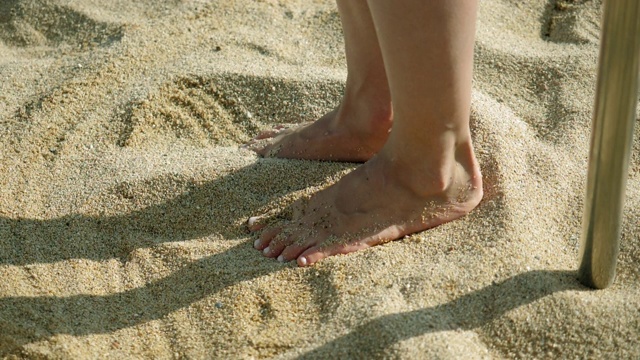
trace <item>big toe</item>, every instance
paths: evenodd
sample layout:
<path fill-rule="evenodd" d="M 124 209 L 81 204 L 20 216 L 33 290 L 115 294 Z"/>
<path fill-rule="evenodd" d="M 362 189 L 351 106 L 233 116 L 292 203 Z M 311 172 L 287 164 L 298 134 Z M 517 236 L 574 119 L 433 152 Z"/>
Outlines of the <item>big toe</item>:
<path fill-rule="evenodd" d="M 287 131 L 281 133 L 274 137 L 260 140 L 256 140 L 250 143 L 246 143 L 246 148 L 253 151 L 259 155 L 266 158 L 271 157 L 277 157 L 280 151 L 283 147 L 283 140 L 285 136 L 291 132 Z"/>
<path fill-rule="evenodd" d="M 327 257 L 341 254 L 345 254 L 361 250 L 370 247 L 371 245 L 365 242 L 359 242 L 351 244 L 334 244 L 329 246 L 325 245 L 318 245 L 310 247 L 300 254 L 297 258 L 297 262 L 299 266 L 310 266 Z"/>
<path fill-rule="evenodd" d="M 247 222 L 247 227 L 249 231 L 254 232 L 260 230 L 266 226 L 267 224 L 266 220 L 266 216 L 262 215 L 264 216 L 254 216 L 249 218 Z"/>

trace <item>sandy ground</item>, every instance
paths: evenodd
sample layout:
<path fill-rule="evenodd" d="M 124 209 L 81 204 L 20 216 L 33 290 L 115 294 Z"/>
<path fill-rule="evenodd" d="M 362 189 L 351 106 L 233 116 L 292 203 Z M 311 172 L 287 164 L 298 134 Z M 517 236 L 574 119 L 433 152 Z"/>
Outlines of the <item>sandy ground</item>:
<path fill-rule="evenodd" d="M 206 1 L 202 0 L 1 0 L 0 9 L 0 356 L 8 358 L 304 358 L 640 358 L 640 126 L 636 127 L 616 285 L 604 291 L 591 291 L 575 280 L 598 49 L 600 3 L 596 1 L 542 0 L 483 0 L 479 13 L 471 126 L 485 179 L 485 198 L 477 210 L 459 221 L 358 253 L 330 258 L 305 269 L 267 259 L 251 248 L 254 237 L 244 228 L 248 216 L 280 211 L 297 198 L 333 182 L 357 165 L 258 158 L 238 145 L 275 124 L 311 121 L 338 104 L 346 75 L 340 20 L 333 2 L 322 0 Z"/>

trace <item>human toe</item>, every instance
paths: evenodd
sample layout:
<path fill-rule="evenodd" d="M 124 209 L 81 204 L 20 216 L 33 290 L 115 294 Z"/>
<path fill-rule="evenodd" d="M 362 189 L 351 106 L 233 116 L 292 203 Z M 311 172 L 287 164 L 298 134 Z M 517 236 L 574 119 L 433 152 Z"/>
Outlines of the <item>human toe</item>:
<path fill-rule="evenodd" d="M 264 139 L 271 138 L 282 133 L 284 131 L 288 129 L 286 126 L 282 125 L 278 125 L 272 129 L 264 131 L 263 131 L 252 139 L 255 140 L 260 140 Z"/>
<path fill-rule="evenodd" d="M 282 252 L 286 247 L 287 243 L 284 241 L 278 239 L 278 240 L 271 241 L 268 246 L 263 249 L 263 255 L 270 258 L 276 258 L 280 256 Z"/>
<path fill-rule="evenodd" d="M 290 261 L 295 259 L 306 250 L 316 243 L 312 240 L 308 240 L 303 242 L 298 242 L 288 245 L 282 252 L 280 256 L 282 256 L 282 261 Z"/>
<path fill-rule="evenodd" d="M 263 228 L 267 225 L 265 219 L 266 221 L 265 216 L 253 216 L 248 219 L 247 224 L 247 228 L 252 232 L 258 231 L 259 230 Z"/>
<path fill-rule="evenodd" d="M 254 247 L 258 250 L 263 250 L 267 247 L 268 247 L 272 240 L 280 233 L 281 229 L 277 228 L 272 228 L 263 231 L 258 239 L 254 241 Z"/>
<path fill-rule="evenodd" d="M 297 258 L 297 262 L 299 266 L 310 266 L 327 257 L 339 254 L 346 254 L 370 247 L 370 245 L 363 243 L 355 243 L 353 244 L 334 244 L 330 246 L 325 246 L 317 245 L 309 248 L 300 254 Z"/>

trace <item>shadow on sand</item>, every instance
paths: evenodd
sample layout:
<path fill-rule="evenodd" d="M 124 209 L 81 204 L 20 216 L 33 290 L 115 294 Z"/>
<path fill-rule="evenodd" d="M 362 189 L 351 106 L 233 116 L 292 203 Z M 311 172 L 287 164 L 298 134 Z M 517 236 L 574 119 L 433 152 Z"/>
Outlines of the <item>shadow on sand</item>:
<path fill-rule="evenodd" d="M 485 325 L 514 309 L 537 301 L 554 293 L 571 290 L 576 291 L 590 290 L 577 282 L 575 271 L 551 271 L 539 270 L 526 272 L 464 295 L 445 304 L 402 313 L 391 314 L 379 317 L 357 327 L 350 332 L 300 356 L 299 359 L 354 358 L 379 358 L 385 354 L 385 350 L 401 341 L 428 333 L 456 330 L 469 330 L 476 329 Z M 513 292 L 516 288 L 520 292 Z"/>
<path fill-rule="evenodd" d="M 335 167 L 322 167 L 313 162 L 298 160 L 260 159 L 256 163 L 219 177 L 207 183 L 188 186 L 188 191 L 163 203 L 151 205 L 143 209 L 116 216 L 90 216 L 74 214 L 52 219 L 13 219 L 0 216 L 0 265 L 23 265 L 54 262 L 75 259 L 105 260 L 117 258 L 125 261 L 131 252 L 139 248 L 145 248 L 166 242 L 184 241 L 214 234 L 227 238 L 236 239 L 248 234 L 245 224 L 246 219 L 263 211 L 263 207 L 287 194 L 322 182 L 335 173 Z M 310 174 L 292 179 L 293 164 L 313 166 L 315 170 Z M 159 178 L 135 186 L 142 187 L 139 191 L 144 192 L 146 187 L 153 187 L 171 180 Z M 110 190 L 116 197 L 120 191 L 118 187 L 130 184 L 123 183 Z M 233 204 L 233 211 L 219 204 Z M 345 164 L 344 169 L 354 165 Z"/>
<path fill-rule="evenodd" d="M 182 241 L 212 234 L 212 223 L 231 224 L 219 232 L 227 238 L 238 238 L 238 234 L 246 233 L 240 220 L 252 215 L 262 207 L 290 192 L 324 181 L 336 169 L 318 173 L 312 180 L 307 176 L 292 186 L 290 181 L 282 181 L 289 173 L 272 169 L 285 163 L 280 160 L 266 159 L 202 185 L 193 186 L 191 190 L 164 203 L 122 215 L 102 218 L 77 215 L 48 220 L 0 218 L 0 265 L 23 265 L 54 262 L 78 258 L 101 260 L 126 257 L 130 251 L 168 241 Z M 0 357 L 20 353 L 22 346 L 63 334 L 78 336 L 109 333 L 160 319 L 231 286 L 282 270 L 282 265 L 274 261 L 265 261 L 247 241 L 218 254 L 188 263 L 164 278 L 150 282 L 141 287 L 110 295 L 37 296 L 0 297 Z M 467 330 L 481 327 L 513 309 L 539 300 L 556 292 L 585 289 L 575 279 L 574 271 L 530 271 L 480 289 L 438 306 L 379 317 L 359 326 L 348 333 L 302 355 L 302 359 L 367 357 L 379 355 L 396 343 L 422 334 L 459 329 Z M 220 211 L 210 203 L 224 199 L 227 204 L 238 200 L 238 212 Z M 260 187 L 265 178 L 274 185 L 266 191 Z M 253 205 L 240 201 L 254 195 Z M 281 179 L 273 178 L 273 173 L 281 173 Z M 523 292 L 514 297 L 514 290 Z M 331 321 L 332 315 L 328 313 L 327 320 Z M 52 250 L 52 243 L 58 247 Z"/>
<path fill-rule="evenodd" d="M 77 336 L 108 333 L 161 318 L 234 284 L 254 279 L 281 270 L 282 266 L 274 262 L 266 266 L 253 267 L 249 258 L 259 256 L 251 251 L 251 244 L 243 243 L 224 252 L 189 264 L 162 279 L 150 283 L 143 287 L 107 296 L 81 295 L 65 297 L 9 297 L 0 299 L 0 356 L 18 352 L 23 345 L 62 334 Z M 569 290 L 587 290 L 577 282 L 573 271 L 529 271 L 462 296 L 447 303 L 433 307 L 378 317 L 354 329 L 349 333 L 331 341 L 301 356 L 302 359 L 347 358 L 359 358 L 382 355 L 386 349 L 402 340 L 429 333 L 459 329 L 466 330 L 478 328 L 514 309 L 539 300 L 554 293 Z M 522 289 L 520 294 L 514 293 L 514 289 Z M 202 273 L 211 274 L 203 279 Z"/>

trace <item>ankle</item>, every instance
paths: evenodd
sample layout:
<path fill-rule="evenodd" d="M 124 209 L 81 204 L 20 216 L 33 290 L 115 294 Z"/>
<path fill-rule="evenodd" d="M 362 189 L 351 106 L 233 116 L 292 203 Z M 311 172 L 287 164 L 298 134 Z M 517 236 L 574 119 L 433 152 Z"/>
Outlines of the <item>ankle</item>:
<path fill-rule="evenodd" d="M 391 128 L 393 120 L 393 115 L 391 103 L 389 96 L 382 91 L 376 90 L 371 90 L 358 95 L 354 95 L 346 93 L 337 111 L 338 111 L 336 118 L 337 124 L 346 128 L 351 132 L 358 135 L 363 138 L 377 137 L 382 136 L 386 139 Z"/>
<path fill-rule="evenodd" d="M 481 184 L 481 176 L 470 138 L 464 141 L 440 148 L 432 146 L 424 147 L 400 146 L 400 152 L 390 146 L 385 146 L 381 154 L 387 164 L 388 171 L 396 177 L 403 185 L 411 190 L 418 196 L 429 196 L 435 194 L 448 194 L 454 186 L 470 184 L 474 186 Z"/>

